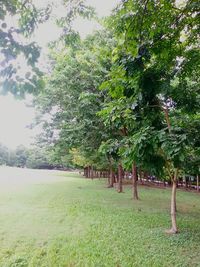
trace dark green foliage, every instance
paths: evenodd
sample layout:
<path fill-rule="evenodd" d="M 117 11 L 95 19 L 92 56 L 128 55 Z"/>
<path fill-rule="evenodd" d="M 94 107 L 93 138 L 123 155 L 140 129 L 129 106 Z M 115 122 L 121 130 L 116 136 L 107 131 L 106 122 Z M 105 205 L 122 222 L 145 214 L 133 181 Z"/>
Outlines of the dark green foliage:
<path fill-rule="evenodd" d="M 192 125 L 195 114 L 199 114 L 199 54 L 197 50 L 198 42 L 198 34 L 196 30 L 198 28 L 197 9 L 196 1 L 186 1 L 183 7 L 173 1 L 149 1 L 123 1 L 108 20 L 107 25 L 112 28 L 118 42 L 113 54 L 113 65 L 107 81 L 103 83 L 102 88 L 108 92 L 103 111 L 100 113 L 107 126 L 111 126 L 123 133 L 119 139 L 121 143 L 120 153 L 125 163 L 130 166 L 132 161 L 136 161 L 137 165 L 144 169 L 161 174 L 166 162 L 170 161 L 175 167 L 184 168 L 186 158 L 188 158 L 190 151 L 194 144 L 188 131 L 188 123 Z M 181 122 L 187 117 L 187 125 Z M 196 142 L 195 149 L 197 152 L 199 146 Z M 199 127 L 198 121 L 195 127 Z M 199 135 L 195 129 L 198 139 Z"/>

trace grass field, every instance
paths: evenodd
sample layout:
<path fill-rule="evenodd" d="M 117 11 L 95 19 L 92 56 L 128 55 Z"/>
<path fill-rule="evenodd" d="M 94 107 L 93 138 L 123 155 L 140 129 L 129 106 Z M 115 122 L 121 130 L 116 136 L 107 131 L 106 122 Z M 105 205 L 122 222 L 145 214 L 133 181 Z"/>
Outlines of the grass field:
<path fill-rule="evenodd" d="M 122 194 L 116 193 L 114 189 L 106 189 L 104 180 L 88 180 L 71 173 L 9 169 L 0 168 L 0 267 L 24 267 L 28 266 L 41 267 L 71 267 L 75 266 L 86 267 L 123 267 L 142 266 L 146 267 L 157 266 L 165 267 L 174 266 L 181 267 L 192 266 L 200 266 L 200 195 L 192 193 L 178 191 L 178 222 L 180 234 L 172 236 L 165 234 L 164 230 L 170 227 L 169 207 L 170 199 L 170 190 L 140 187 L 139 192 L 141 200 L 136 202 L 131 199 L 131 189 L 127 186 Z"/>

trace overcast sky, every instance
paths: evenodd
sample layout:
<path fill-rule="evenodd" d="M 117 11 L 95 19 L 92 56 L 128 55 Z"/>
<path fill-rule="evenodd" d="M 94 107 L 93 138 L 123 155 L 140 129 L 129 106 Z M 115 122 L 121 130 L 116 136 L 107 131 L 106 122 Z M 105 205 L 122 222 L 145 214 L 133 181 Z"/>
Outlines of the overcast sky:
<path fill-rule="evenodd" d="M 28 147 L 32 144 L 34 136 L 39 132 L 36 130 L 31 130 L 26 127 L 33 121 L 35 112 L 33 108 L 27 107 L 25 101 L 21 101 L 17 100 L 10 94 L 6 96 L 0 96 L 0 143 L 2 143 L 10 148 L 15 148 L 18 144 L 23 144 Z M 35 39 L 44 49 L 48 42 L 54 40 L 58 37 L 59 33 L 58 29 L 56 27 L 51 21 L 39 27 L 35 35 Z M 111 11 L 116 5 L 120 0 L 87 0 L 87 3 L 95 7 L 97 12 L 100 17 L 109 15 Z M 75 21 L 75 28 L 80 31 L 81 35 L 84 36 L 89 33 L 93 30 L 98 27 L 97 23 L 80 20 Z M 39 6 L 45 5 L 50 0 L 33 0 Z M 56 7 L 55 13 L 63 12 L 63 8 Z M 55 2 L 58 3 L 58 0 Z"/>
<path fill-rule="evenodd" d="M 35 136 L 35 131 L 33 131 L 29 130 L 26 126 L 28 126 L 34 118 L 34 109 L 26 107 L 25 102 L 25 101 L 16 100 L 11 94 L 6 95 L 8 96 L 0 96 L 0 142 L 9 147 L 10 148 L 14 148 L 18 145 L 20 144 L 24 144 L 25 146 L 29 146 L 31 142 L 31 136 Z"/>

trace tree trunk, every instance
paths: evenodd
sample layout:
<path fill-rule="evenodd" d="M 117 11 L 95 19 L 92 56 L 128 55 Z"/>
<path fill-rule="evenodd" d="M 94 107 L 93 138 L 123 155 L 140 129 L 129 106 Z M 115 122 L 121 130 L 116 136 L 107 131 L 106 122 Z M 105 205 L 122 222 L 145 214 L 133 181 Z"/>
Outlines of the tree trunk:
<path fill-rule="evenodd" d="M 163 109 L 165 114 L 165 118 L 167 123 L 167 128 L 168 126 L 169 133 L 171 133 L 171 126 L 169 116 L 169 112 L 167 107 Z"/>
<path fill-rule="evenodd" d="M 108 186 L 109 188 L 113 187 L 114 182 L 114 178 L 112 166 L 110 163 L 110 171 L 108 175 L 109 179 L 108 177 L 108 183 L 109 181 Z"/>
<path fill-rule="evenodd" d="M 132 168 L 132 175 L 133 189 L 133 199 L 137 200 L 139 199 L 138 197 L 137 182 L 137 169 L 135 164 L 133 161 Z"/>
<path fill-rule="evenodd" d="M 146 172 L 144 170 L 142 173 L 141 171 L 140 182 L 142 184 L 144 184 L 144 180 L 142 180 L 146 178 Z"/>
<path fill-rule="evenodd" d="M 89 176 L 89 169 L 88 165 L 85 169 L 85 174 L 87 175 L 85 175 L 87 179 Z"/>
<path fill-rule="evenodd" d="M 88 178 L 90 178 L 90 166 L 88 166 Z"/>
<path fill-rule="evenodd" d="M 185 187 L 188 188 L 189 187 L 188 182 L 188 180 L 186 176 L 185 179 Z"/>
<path fill-rule="evenodd" d="M 123 164 L 119 163 L 118 168 L 118 193 L 119 193 L 123 192 L 122 187 L 122 172 L 123 168 L 122 170 L 122 165 Z"/>
<path fill-rule="evenodd" d="M 109 179 L 108 180 L 109 182 L 108 187 L 111 188 L 113 187 L 114 181 L 114 176 L 113 172 L 112 159 L 110 158 L 109 160 L 110 170 L 108 175 Z"/>
<path fill-rule="evenodd" d="M 91 177 L 92 181 L 94 177 L 94 173 L 93 166 L 91 166 Z"/>
<path fill-rule="evenodd" d="M 178 168 L 176 168 L 174 172 L 174 176 L 172 178 L 172 185 L 171 202 L 171 220 L 172 226 L 168 233 L 174 234 L 178 233 L 177 225 L 176 220 L 176 213 L 177 209 L 176 204 L 176 192 L 178 177 Z M 166 120 L 169 133 L 170 135 L 171 133 L 171 126 L 169 116 L 168 107 L 164 108 L 165 118 Z"/>
<path fill-rule="evenodd" d="M 199 175 L 197 175 L 197 192 L 199 192 Z"/>
<path fill-rule="evenodd" d="M 170 230 L 167 232 L 173 234 L 179 233 L 178 232 L 176 221 L 176 195 L 177 181 L 178 173 L 178 169 L 176 169 L 174 175 L 174 177 L 172 179 L 172 185 L 171 202 L 171 220 L 172 226 Z"/>

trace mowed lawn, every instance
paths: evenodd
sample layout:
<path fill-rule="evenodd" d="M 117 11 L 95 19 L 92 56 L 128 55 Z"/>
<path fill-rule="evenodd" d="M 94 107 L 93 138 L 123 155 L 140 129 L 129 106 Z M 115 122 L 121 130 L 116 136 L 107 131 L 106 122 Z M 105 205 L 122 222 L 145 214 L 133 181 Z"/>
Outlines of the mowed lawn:
<path fill-rule="evenodd" d="M 146 187 L 139 187 L 140 201 L 136 202 L 131 199 L 131 187 L 125 186 L 124 193 L 119 194 L 113 189 L 106 189 L 106 180 L 87 180 L 77 174 L 51 171 L 36 171 L 0 168 L 0 267 L 24 267 L 28 266 L 41 267 L 71 267 L 75 266 L 92 267 L 123 267 L 142 266 L 146 267 L 155 266 L 167 267 L 172 266 L 187 267 L 200 266 L 200 195 L 193 193 L 178 191 L 178 222 L 180 234 L 172 236 L 167 235 L 164 231 L 170 227 L 169 207 L 170 203 L 170 189 L 157 189 Z"/>

